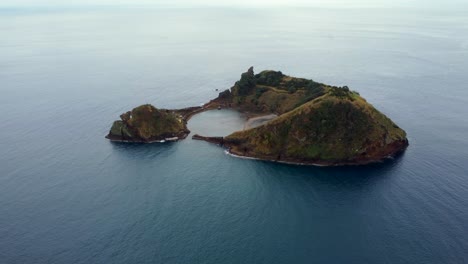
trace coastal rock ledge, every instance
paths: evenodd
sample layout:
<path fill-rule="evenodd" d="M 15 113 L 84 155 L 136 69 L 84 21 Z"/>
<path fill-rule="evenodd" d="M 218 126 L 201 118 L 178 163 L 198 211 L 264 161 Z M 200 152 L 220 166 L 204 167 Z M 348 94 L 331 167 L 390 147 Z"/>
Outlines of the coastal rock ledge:
<path fill-rule="evenodd" d="M 112 140 L 131 142 L 151 142 L 184 139 L 189 133 L 186 124 L 189 118 L 195 114 L 210 109 L 231 108 L 251 116 L 278 116 L 254 128 L 248 127 L 225 137 L 206 137 L 202 135 L 194 135 L 193 139 L 202 140 L 222 146 L 231 154 L 239 157 L 305 165 L 337 166 L 342 165 L 359 165 L 378 162 L 402 153 L 408 146 L 406 132 L 354 91 L 345 86 L 341 87 L 332 86 L 306 79 L 287 76 L 278 71 L 264 71 L 255 75 L 251 66 L 231 88 L 220 93 L 218 97 L 201 107 L 194 107 L 177 110 L 159 110 L 150 105 L 143 105 L 121 115 L 121 120 L 115 121 L 107 137 Z"/>

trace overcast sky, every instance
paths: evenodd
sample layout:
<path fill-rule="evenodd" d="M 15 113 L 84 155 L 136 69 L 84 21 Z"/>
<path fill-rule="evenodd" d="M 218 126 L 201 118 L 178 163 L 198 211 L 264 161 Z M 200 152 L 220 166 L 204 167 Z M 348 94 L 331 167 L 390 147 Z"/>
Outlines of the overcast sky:
<path fill-rule="evenodd" d="M 455 7 L 468 6 L 468 0 L 0 0 L 0 6 L 69 6 L 92 5 L 156 5 L 185 6 L 203 6 L 207 5 L 216 6 L 273 6 L 309 6 L 332 7 L 391 7 L 395 6 L 402 7 Z"/>

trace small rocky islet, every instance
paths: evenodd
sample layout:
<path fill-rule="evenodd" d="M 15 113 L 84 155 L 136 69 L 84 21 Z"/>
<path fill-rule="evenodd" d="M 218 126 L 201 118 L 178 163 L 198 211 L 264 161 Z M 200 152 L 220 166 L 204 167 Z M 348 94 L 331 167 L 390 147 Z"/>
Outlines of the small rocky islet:
<path fill-rule="evenodd" d="M 265 71 L 255 74 L 251 66 L 231 88 L 220 93 L 218 97 L 203 106 L 172 110 L 158 109 L 151 105 L 143 105 L 121 115 L 119 120 L 113 123 L 107 138 L 114 141 L 151 143 L 155 142 L 174 141 L 186 138 L 190 132 L 187 127 L 188 120 L 195 114 L 211 109 L 230 108 L 257 116 L 277 114 L 277 117 L 257 127 L 235 132 L 225 137 L 206 137 L 194 134 L 193 139 L 203 140 L 223 146 L 233 155 L 242 157 L 296 164 L 332 166 L 343 165 L 358 165 L 378 162 L 403 152 L 408 146 L 406 132 L 370 104 L 356 92 L 345 86 L 341 87 L 332 86 L 306 79 L 287 76 L 279 71 Z"/>

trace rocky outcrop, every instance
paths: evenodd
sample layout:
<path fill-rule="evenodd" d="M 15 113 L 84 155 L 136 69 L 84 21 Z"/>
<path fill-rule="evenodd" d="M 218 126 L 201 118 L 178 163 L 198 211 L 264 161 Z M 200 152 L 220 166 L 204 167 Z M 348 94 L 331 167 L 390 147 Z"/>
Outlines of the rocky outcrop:
<path fill-rule="evenodd" d="M 106 137 L 111 140 L 115 141 L 132 142 L 143 142 L 147 143 L 165 141 L 172 141 L 185 138 L 190 132 L 186 126 L 186 120 L 184 114 L 188 115 L 199 108 L 183 109 L 178 111 L 159 109 L 147 104 L 135 108 L 131 111 L 125 113 L 120 116 L 121 120 L 115 121 Z"/>

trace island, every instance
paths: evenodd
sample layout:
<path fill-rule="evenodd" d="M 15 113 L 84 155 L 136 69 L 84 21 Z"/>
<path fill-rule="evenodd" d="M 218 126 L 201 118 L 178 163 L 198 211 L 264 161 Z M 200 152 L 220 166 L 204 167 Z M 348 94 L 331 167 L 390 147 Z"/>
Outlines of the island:
<path fill-rule="evenodd" d="M 191 116 L 206 110 L 226 108 L 234 109 L 251 117 L 243 130 L 224 137 L 209 137 L 194 134 L 193 139 L 202 140 L 222 146 L 233 156 L 294 164 L 332 166 L 369 164 L 393 157 L 404 151 L 408 145 L 406 133 L 385 115 L 376 109 L 356 92 L 346 87 L 331 86 L 308 79 L 291 77 L 279 71 L 265 71 L 255 74 L 251 66 L 231 88 L 219 93 L 219 96 L 201 107 L 192 107 L 175 110 L 157 109 L 150 105 L 143 105 L 121 115 L 121 120 L 115 121 L 107 137 L 113 141 L 136 142 L 160 142 L 183 139 L 190 133 L 186 125 Z M 256 121 L 261 123 L 252 125 Z"/>
<path fill-rule="evenodd" d="M 138 142 L 147 143 L 173 141 L 186 138 L 190 132 L 186 126 L 188 118 L 198 111 L 202 110 L 202 107 L 192 107 L 176 110 L 157 109 L 157 108 L 149 104 L 145 104 L 135 108 L 119 116 L 121 120 L 114 121 L 114 122 L 109 132 L 109 134 L 105 137 L 113 141 L 128 142 Z"/>

